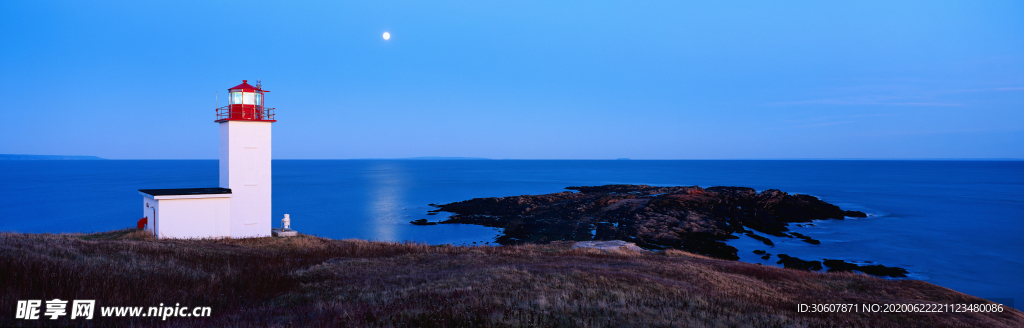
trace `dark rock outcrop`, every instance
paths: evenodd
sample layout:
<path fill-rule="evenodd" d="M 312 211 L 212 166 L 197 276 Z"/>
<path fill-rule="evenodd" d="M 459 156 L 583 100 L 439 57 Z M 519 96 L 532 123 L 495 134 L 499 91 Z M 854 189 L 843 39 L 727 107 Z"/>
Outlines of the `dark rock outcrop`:
<path fill-rule="evenodd" d="M 877 276 L 884 276 L 900 278 L 905 277 L 908 271 L 902 268 L 896 267 L 889 267 L 882 265 L 858 265 L 841 260 L 825 259 L 824 264 L 829 267 L 828 272 L 847 272 L 856 271 Z"/>
<path fill-rule="evenodd" d="M 864 218 L 867 217 L 867 214 L 863 212 L 859 211 L 852 211 L 846 210 L 848 211 L 844 211 L 844 215 L 848 217 Z"/>
<path fill-rule="evenodd" d="M 419 220 L 410 221 L 411 224 L 416 225 L 426 226 L 427 225 L 435 225 L 438 223 L 434 222 L 430 222 L 426 219 L 417 219 Z"/>
<path fill-rule="evenodd" d="M 692 252 L 724 259 L 738 260 L 736 248 L 725 244 L 724 240 L 735 238 L 734 233 L 748 232 L 748 228 L 773 236 L 789 237 L 787 225 L 792 222 L 807 222 L 825 219 L 842 219 L 848 214 L 836 206 L 809 195 L 791 194 L 773 189 L 758 193 L 753 188 L 737 187 L 657 187 L 642 185 L 608 185 L 587 187 L 569 187 L 573 192 L 493 198 L 480 198 L 436 206 L 437 210 L 455 213 L 451 217 L 439 223 L 461 223 L 503 228 L 505 233 L 497 239 L 498 244 L 542 243 L 559 240 L 624 240 L 648 249 L 680 248 Z M 766 238 L 754 237 L 769 245 L 773 244 Z"/>
<path fill-rule="evenodd" d="M 818 271 L 822 269 L 822 262 L 818 261 L 805 261 L 798 258 L 789 256 L 786 254 L 778 254 L 777 256 L 780 260 L 775 263 L 782 264 L 786 268 L 792 269 L 814 271 Z"/>
<path fill-rule="evenodd" d="M 744 234 L 747 236 L 760 241 L 765 244 L 765 245 L 774 247 L 774 243 L 768 238 L 754 234 L 752 231 L 748 231 Z"/>
<path fill-rule="evenodd" d="M 820 241 L 805 235 L 795 232 L 788 233 L 792 236 L 799 238 L 808 243 L 818 245 L 816 244 L 820 244 Z"/>

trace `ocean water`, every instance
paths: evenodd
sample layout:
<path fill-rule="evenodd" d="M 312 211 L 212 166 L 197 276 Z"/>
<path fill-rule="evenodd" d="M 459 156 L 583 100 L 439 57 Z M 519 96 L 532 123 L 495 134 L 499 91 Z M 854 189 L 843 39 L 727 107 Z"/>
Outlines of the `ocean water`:
<path fill-rule="evenodd" d="M 871 214 L 869 218 L 820 221 L 806 227 L 791 226 L 792 230 L 822 241 L 816 246 L 799 240 L 769 236 L 776 244 L 773 248 L 746 236 L 728 242 L 740 250 L 741 261 L 774 265 L 775 258 L 766 262 L 751 252 L 758 249 L 808 260 L 827 258 L 908 268 L 911 279 L 919 279 L 979 297 L 1019 302 L 1024 299 L 1024 168 L 1024 161 L 628 161 L 434 160 L 274 160 L 273 214 L 275 226 L 286 212 L 291 215 L 293 228 L 304 233 L 339 239 L 348 238 L 480 245 L 492 242 L 499 230 L 471 225 L 413 226 L 408 221 L 424 218 L 434 221 L 442 218 L 426 215 L 431 203 L 446 203 L 475 198 L 559 192 L 570 186 L 614 184 L 642 184 L 668 186 L 741 186 L 815 195 L 846 210 L 858 210 Z M 0 161 L 0 231 L 43 233 L 107 231 L 132 226 L 144 214 L 138 189 L 208 187 L 217 186 L 217 160 Z"/>

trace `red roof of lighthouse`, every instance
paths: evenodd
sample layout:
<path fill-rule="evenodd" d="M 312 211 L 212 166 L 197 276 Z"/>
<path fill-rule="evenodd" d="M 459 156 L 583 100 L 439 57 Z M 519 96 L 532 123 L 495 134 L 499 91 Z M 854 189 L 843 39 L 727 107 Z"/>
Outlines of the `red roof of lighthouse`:
<path fill-rule="evenodd" d="M 248 84 L 247 80 L 243 80 L 243 83 L 231 88 L 229 88 L 229 91 L 233 90 L 250 91 L 265 91 Z"/>

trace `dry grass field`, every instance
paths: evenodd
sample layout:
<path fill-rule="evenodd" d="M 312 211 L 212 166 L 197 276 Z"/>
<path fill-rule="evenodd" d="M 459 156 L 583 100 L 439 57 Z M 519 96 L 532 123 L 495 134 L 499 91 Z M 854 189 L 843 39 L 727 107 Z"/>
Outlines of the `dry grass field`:
<path fill-rule="evenodd" d="M 713 259 L 681 251 L 646 252 L 570 249 L 568 244 L 466 247 L 324 239 L 313 237 L 206 240 L 155 240 L 133 229 L 93 234 L 38 234 L 0 233 L 0 326 L 207 326 L 230 327 L 317 326 L 561 327 L 1024 327 L 1024 314 L 1011 308 L 1001 313 L 798 313 L 797 304 L 830 303 L 989 303 L 984 300 L 921 281 L 887 280 L 860 274 L 808 272 Z M 33 321 L 13 319 L 18 299 L 95 299 L 97 308 L 94 320 L 41 318 Z M 212 307 L 211 318 L 178 317 L 156 318 L 100 317 L 99 306 L 156 306 L 161 303 Z"/>

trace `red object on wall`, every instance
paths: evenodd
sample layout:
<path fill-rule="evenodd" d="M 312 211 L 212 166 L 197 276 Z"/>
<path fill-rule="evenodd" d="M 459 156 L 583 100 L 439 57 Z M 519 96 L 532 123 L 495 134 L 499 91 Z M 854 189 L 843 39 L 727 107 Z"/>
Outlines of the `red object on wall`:
<path fill-rule="evenodd" d="M 138 221 L 137 225 L 138 229 L 145 229 L 148 221 L 148 217 L 144 217 Z"/>
<path fill-rule="evenodd" d="M 276 122 L 273 108 L 264 107 L 265 93 L 270 91 L 262 89 L 258 82 L 256 87 L 249 84 L 243 79 L 243 83 L 228 89 L 229 105 L 222 107 L 216 109 L 217 115 L 216 123 L 235 120 L 246 121 L 255 121 Z"/>

